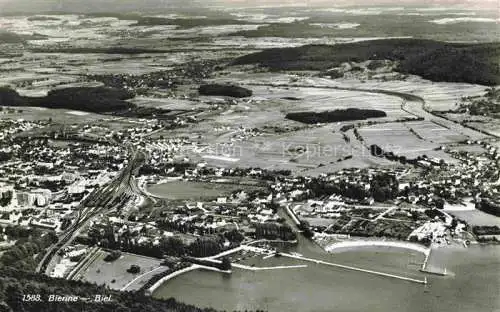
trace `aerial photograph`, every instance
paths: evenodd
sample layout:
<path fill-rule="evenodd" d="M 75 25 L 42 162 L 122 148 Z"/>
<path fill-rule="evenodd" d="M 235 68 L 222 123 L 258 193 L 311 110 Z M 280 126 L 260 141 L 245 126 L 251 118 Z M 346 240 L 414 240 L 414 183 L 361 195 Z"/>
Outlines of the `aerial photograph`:
<path fill-rule="evenodd" d="M 0 312 L 500 312 L 500 0 L 0 0 Z"/>

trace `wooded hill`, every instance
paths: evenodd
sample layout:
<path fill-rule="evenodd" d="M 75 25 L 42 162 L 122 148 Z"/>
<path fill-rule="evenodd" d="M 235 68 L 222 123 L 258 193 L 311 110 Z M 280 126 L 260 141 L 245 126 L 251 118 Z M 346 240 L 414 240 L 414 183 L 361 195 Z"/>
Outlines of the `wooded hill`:
<path fill-rule="evenodd" d="M 384 60 L 399 61 L 399 65 L 396 70 L 401 73 L 418 75 L 426 79 L 437 82 L 461 82 L 486 85 L 500 85 L 500 43 L 472 44 L 447 43 L 429 40 L 409 39 L 386 39 L 345 44 L 331 45 L 308 45 L 300 47 L 269 49 L 237 58 L 231 63 L 235 65 L 258 64 L 274 70 L 324 70 L 339 66 L 342 62 L 360 62 L 370 60 Z"/>

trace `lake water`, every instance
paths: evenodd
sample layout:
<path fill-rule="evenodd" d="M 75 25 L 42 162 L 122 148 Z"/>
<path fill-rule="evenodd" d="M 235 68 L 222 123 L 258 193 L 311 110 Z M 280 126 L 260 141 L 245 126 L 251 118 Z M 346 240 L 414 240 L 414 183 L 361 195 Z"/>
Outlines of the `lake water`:
<path fill-rule="evenodd" d="M 473 246 L 467 249 L 453 248 L 434 250 L 429 260 L 429 266 L 436 268 L 446 268 L 449 275 L 444 277 L 427 275 L 428 285 L 423 285 L 400 280 L 310 263 L 307 268 L 288 269 L 258 272 L 234 269 L 231 276 L 205 271 L 193 271 L 169 281 L 155 292 L 154 297 L 165 298 L 173 297 L 183 302 L 203 307 L 211 307 L 227 311 L 263 309 L 269 311 L 376 311 L 384 312 L 391 311 L 425 312 L 434 311 L 444 312 L 451 311 L 491 312 L 500 310 L 500 282 L 498 273 L 500 268 L 500 246 Z M 418 271 L 424 255 L 411 251 L 391 248 L 351 250 L 328 255 L 315 245 L 301 238 L 299 246 L 292 248 L 305 256 L 421 279 L 427 276 Z M 258 266 L 271 266 L 279 264 L 299 264 L 301 261 L 285 258 L 272 258 L 264 260 L 259 257 L 248 261 Z"/>

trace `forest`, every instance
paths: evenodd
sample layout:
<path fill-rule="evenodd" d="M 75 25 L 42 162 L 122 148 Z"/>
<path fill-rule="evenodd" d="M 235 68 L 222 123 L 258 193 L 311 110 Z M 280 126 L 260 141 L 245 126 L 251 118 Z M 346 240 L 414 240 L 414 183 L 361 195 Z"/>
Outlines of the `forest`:
<path fill-rule="evenodd" d="M 135 108 L 134 104 L 124 101 L 134 97 L 133 94 L 123 89 L 100 87 L 77 87 L 53 90 L 49 91 L 47 96 L 43 97 L 27 97 L 21 96 L 14 90 L 4 87 L 0 87 L 0 106 L 33 106 L 58 109 L 58 108 L 75 110 L 98 113 L 122 111 Z"/>
<path fill-rule="evenodd" d="M 252 91 L 248 89 L 238 86 L 232 85 L 210 84 L 201 85 L 198 90 L 200 95 L 215 96 L 226 96 L 239 98 L 248 97 L 252 96 Z"/>
<path fill-rule="evenodd" d="M 370 118 L 375 118 L 386 117 L 387 115 L 384 111 L 369 109 L 362 109 L 350 108 L 348 109 L 319 112 L 299 112 L 289 113 L 285 116 L 288 119 L 308 124 L 325 123 L 329 123 L 342 121 L 363 120 Z"/>
<path fill-rule="evenodd" d="M 492 86 L 500 84 L 500 43 L 475 44 L 449 43 L 430 40 L 414 39 L 386 39 L 334 45 L 308 45 L 290 48 L 274 48 L 236 58 L 231 64 L 235 65 L 256 64 L 275 70 L 324 70 L 336 67 L 345 62 L 361 62 L 369 60 L 385 60 L 398 61 L 399 65 L 395 70 L 401 73 L 417 75 L 429 80 L 437 82 L 462 82 Z"/>

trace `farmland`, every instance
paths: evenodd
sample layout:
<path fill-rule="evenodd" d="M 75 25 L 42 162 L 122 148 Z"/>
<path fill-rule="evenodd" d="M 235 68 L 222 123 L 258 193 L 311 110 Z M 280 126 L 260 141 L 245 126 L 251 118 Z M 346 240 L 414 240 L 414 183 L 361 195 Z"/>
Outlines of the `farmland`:
<path fill-rule="evenodd" d="M 395 123 L 383 124 L 372 126 L 363 127 L 359 132 L 367 144 L 375 144 L 386 148 L 385 150 L 391 151 L 398 155 L 403 155 L 409 158 L 415 158 L 422 155 L 450 160 L 451 158 L 442 151 L 438 150 L 441 142 L 434 142 L 435 139 L 441 140 L 440 135 L 442 129 L 431 123 L 424 121 L 423 122 L 401 123 Z M 417 129 L 412 132 L 411 129 Z"/>
<path fill-rule="evenodd" d="M 218 75 L 212 81 L 218 83 L 226 83 L 239 80 L 240 85 L 253 91 L 253 96 L 242 101 L 238 101 L 219 115 L 206 115 L 205 122 L 175 131 L 175 135 L 183 135 L 203 138 L 208 147 L 215 147 L 219 154 L 203 158 L 210 165 L 233 167 L 237 166 L 288 169 L 312 175 L 348 167 L 362 167 L 392 165 L 388 161 L 372 158 L 366 148 L 371 144 L 380 144 L 393 147 L 393 152 L 401 151 L 402 155 L 414 157 L 423 155 L 453 161 L 445 152 L 437 150 L 443 145 L 485 137 L 481 133 L 460 126 L 445 119 L 435 117 L 425 111 L 424 107 L 453 106 L 460 95 L 474 95 L 483 91 L 485 87 L 446 83 L 430 83 L 415 76 L 404 80 L 380 82 L 373 80 L 364 81 L 344 79 L 328 79 L 303 76 L 295 73 L 245 73 L 237 71 Z M 306 111 L 322 111 L 348 108 L 377 109 L 386 112 L 388 116 L 357 125 L 364 142 L 358 142 L 351 131 L 340 132 L 342 125 L 357 123 L 348 122 L 326 125 L 322 124 L 307 126 L 285 118 L 287 113 Z M 405 93 L 414 94 L 423 98 L 425 103 L 404 100 Z M 383 93 L 378 90 L 388 90 L 402 94 Z M 422 116 L 425 120 L 400 122 L 417 118 Z M 203 101 L 209 101 L 216 97 L 203 97 Z M 245 129 L 257 129 L 257 132 L 249 133 Z M 215 131 L 207 132 L 211 125 Z"/>

